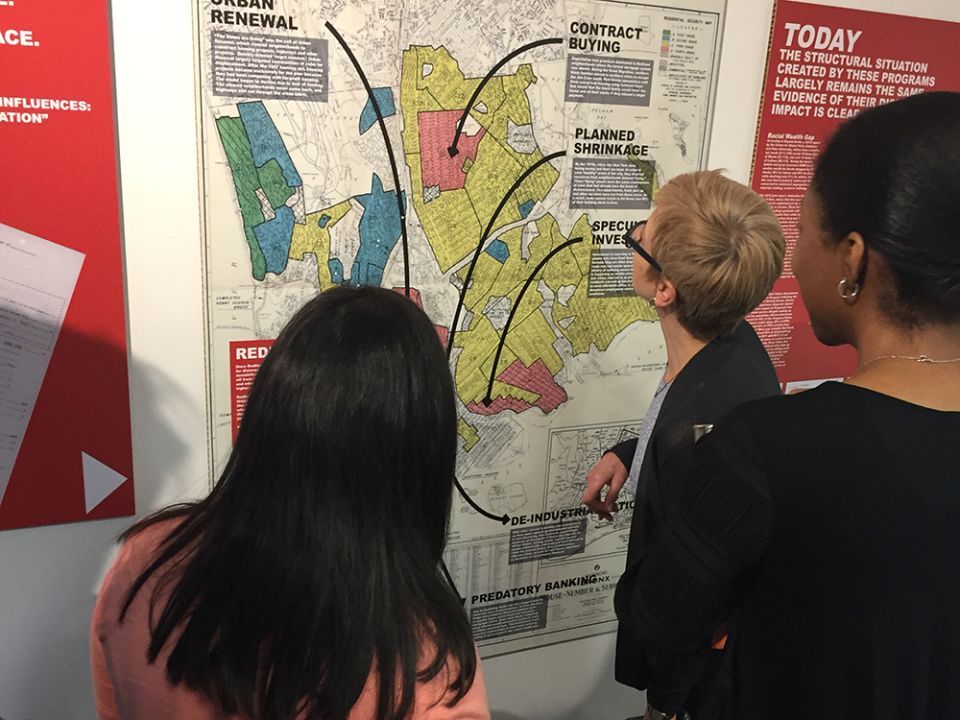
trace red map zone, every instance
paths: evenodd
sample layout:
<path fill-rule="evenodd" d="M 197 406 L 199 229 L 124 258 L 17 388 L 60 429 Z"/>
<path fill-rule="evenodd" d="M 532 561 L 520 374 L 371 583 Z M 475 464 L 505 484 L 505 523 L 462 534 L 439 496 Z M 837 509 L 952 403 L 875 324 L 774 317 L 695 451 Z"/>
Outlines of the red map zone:
<path fill-rule="evenodd" d="M 441 345 L 445 350 L 448 341 L 449 331 L 447 327 L 441 325 L 433 324 L 441 343 Z M 409 297 L 414 304 L 423 309 L 421 296 L 419 290 L 411 287 Z M 399 294 L 403 295 L 405 291 L 403 287 L 393 287 L 393 291 Z"/>
<path fill-rule="evenodd" d="M 478 144 L 485 133 L 484 129 L 471 136 L 462 133 L 457 144 L 459 152 L 455 157 L 450 157 L 448 150 L 452 143 L 456 132 L 456 127 L 462 112 L 461 110 L 422 111 L 418 114 L 422 185 L 425 188 L 439 185 L 440 191 L 460 189 L 464 188 L 466 176 L 463 167 L 468 158 L 472 160 L 476 158 Z"/>
<path fill-rule="evenodd" d="M 539 398 L 532 404 L 518 398 L 497 396 L 488 407 L 482 403 L 469 403 L 468 408 L 471 412 L 482 415 L 491 415 L 508 410 L 519 413 L 532 407 L 539 407 L 545 414 L 551 412 L 568 399 L 564 389 L 555 382 L 551 373 L 542 360 L 537 360 L 529 367 L 525 366 L 521 360 L 517 359 L 496 378 L 502 382 L 538 394 Z"/>

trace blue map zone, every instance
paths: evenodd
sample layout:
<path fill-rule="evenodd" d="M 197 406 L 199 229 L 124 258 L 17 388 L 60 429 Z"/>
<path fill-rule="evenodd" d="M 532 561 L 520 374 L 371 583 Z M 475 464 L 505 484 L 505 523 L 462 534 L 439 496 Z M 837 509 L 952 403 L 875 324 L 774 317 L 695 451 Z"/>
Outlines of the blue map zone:
<path fill-rule="evenodd" d="M 485 252 L 502 264 L 505 263 L 509 256 L 509 247 L 502 241 L 498 239 L 491 242 L 486 249 Z"/>
<path fill-rule="evenodd" d="M 254 226 L 253 231 L 263 253 L 266 263 L 266 272 L 280 274 L 285 270 L 293 233 L 294 219 L 293 210 L 285 205 L 275 209 L 275 219 Z"/>
<path fill-rule="evenodd" d="M 330 219 L 330 215 L 324 214 L 318 219 L 318 224 L 320 228 L 325 228 L 328 223 Z"/>
<path fill-rule="evenodd" d="M 351 271 L 350 284 L 380 286 L 389 255 L 402 235 L 401 220 L 397 200 L 396 191 L 384 192 L 382 182 L 378 175 L 373 174 L 371 193 L 354 197 L 362 206 L 364 211 L 359 223 L 360 245 Z M 405 204 L 405 193 L 401 193 L 401 203 Z"/>
<path fill-rule="evenodd" d="M 337 258 L 328 259 L 328 267 L 331 275 L 331 279 L 334 284 L 342 284 L 344 279 L 343 274 L 344 269 L 341 261 Z"/>
<path fill-rule="evenodd" d="M 274 159 L 279 163 L 288 186 L 295 188 L 302 185 L 302 180 L 293 163 L 278 131 L 262 102 L 238 103 L 239 114 L 250 143 L 256 168 L 262 168 L 270 159 Z"/>
<path fill-rule="evenodd" d="M 519 205 L 519 210 L 521 215 L 524 219 L 528 217 L 530 213 L 533 209 L 535 205 L 535 200 L 529 200 Z"/>
<path fill-rule="evenodd" d="M 390 117 L 396 114 L 396 108 L 392 89 L 388 87 L 372 89 L 372 93 L 375 98 L 380 109 L 381 113 L 384 118 Z M 372 102 L 369 97 L 360 117 L 359 122 L 359 131 L 361 135 L 367 132 L 377 120 L 377 116 Z"/>

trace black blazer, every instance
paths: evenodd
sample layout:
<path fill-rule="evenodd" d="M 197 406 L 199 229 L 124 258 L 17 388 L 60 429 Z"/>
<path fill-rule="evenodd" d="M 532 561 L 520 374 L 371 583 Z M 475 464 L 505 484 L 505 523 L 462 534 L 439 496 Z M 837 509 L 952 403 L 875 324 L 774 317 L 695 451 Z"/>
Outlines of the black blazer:
<path fill-rule="evenodd" d="M 642 553 L 654 531 L 664 520 L 669 507 L 675 506 L 683 473 L 676 458 L 689 456 L 688 450 L 692 447 L 692 424 L 714 424 L 731 410 L 748 401 L 779 394 L 780 384 L 768 355 L 752 327 L 743 320 L 731 334 L 714 339 L 692 358 L 673 381 L 664 399 L 641 464 L 627 554 L 627 567 Z M 615 677 L 618 682 L 642 690 L 646 689 L 654 668 L 649 653 L 621 623 L 617 638 Z M 612 450 L 629 469 L 639 441 L 635 439 L 617 445 Z"/>

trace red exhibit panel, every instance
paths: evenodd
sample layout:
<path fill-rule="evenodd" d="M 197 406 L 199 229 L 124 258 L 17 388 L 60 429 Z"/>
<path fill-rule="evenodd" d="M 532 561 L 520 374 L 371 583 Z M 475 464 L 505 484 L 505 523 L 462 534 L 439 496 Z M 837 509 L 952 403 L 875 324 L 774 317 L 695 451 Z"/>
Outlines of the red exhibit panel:
<path fill-rule="evenodd" d="M 850 348 L 825 348 L 814 338 L 790 262 L 798 234 L 800 204 L 812 174 L 815 159 L 838 125 L 865 109 L 925 91 L 960 89 L 960 65 L 957 61 L 957 48 L 960 44 L 960 24 L 780 0 L 775 6 L 752 172 L 752 187 L 767 199 L 780 221 L 789 245 L 784 272 L 766 301 L 749 318 L 765 343 L 787 392 L 803 389 L 821 380 L 846 377 L 855 369 L 855 356 Z"/>
<path fill-rule="evenodd" d="M 257 372 L 262 364 L 274 342 L 271 338 L 261 340 L 239 341 L 230 341 L 230 380 L 231 402 L 231 428 L 233 441 L 235 442 L 250 391 Z"/>
<path fill-rule="evenodd" d="M 89 520 L 133 514 L 134 497 L 117 158 L 109 14 L 107 0 L 81 0 L 53 5 L 37 0 L 0 1 L 0 141 L 3 169 L 0 173 L 0 529 Z"/>

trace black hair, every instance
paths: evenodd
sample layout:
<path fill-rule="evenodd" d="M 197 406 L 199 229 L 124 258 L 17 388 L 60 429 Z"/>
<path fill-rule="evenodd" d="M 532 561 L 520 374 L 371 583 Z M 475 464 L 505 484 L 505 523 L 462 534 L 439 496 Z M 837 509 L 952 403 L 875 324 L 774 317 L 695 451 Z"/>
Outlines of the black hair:
<path fill-rule="evenodd" d="M 866 245 L 883 257 L 893 279 L 893 292 L 883 294 L 883 311 L 902 326 L 960 323 L 960 92 L 931 92 L 917 95 L 861 112 L 838 129 L 817 161 L 812 186 L 822 206 L 825 229 L 837 238 L 859 231 Z"/>
<path fill-rule="evenodd" d="M 211 495 L 194 504 L 174 506 L 145 519 L 125 533 L 126 538 L 162 520 L 182 517 L 127 593 L 120 620 L 149 577 L 160 572 L 151 600 L 151 617 L 160 592 L 170 592 L 152 626 L 147 660 L 154 663 L 165 646 L 172 645 L 166 667 L 168 680 L 205 694 L 227 712 L 263 720 L 289 720 L 303 710 L 310 719 L 345 720 L 373 670 L 379 685 L 377 720 L 398 720 L 411 714 L 416 686 L 446 672 L 452 705 L 469 691 L 476 671 L 475 649 L 460 599 L 438 573 L 451 505 L 456 453 L 456 412 L 451 376 L 436 331 L 425 314 L 404 296 L 379 288 L 343 288 L 322 292 L 300 309 L 280 334 L 256 376 L 232 453 Z"/>

